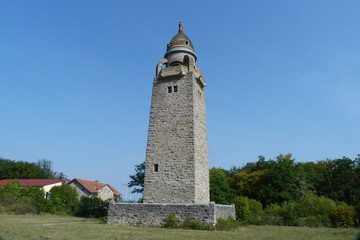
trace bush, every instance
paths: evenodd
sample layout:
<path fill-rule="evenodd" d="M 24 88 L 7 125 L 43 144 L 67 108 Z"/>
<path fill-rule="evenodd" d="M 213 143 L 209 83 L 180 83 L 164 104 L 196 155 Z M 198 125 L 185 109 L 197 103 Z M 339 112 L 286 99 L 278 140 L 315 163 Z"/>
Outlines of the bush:
<path fill-rule="evenodd" d="M 354 224 L 355 211 L 351 208 L 346 206 L 338 206 L 338 207 L 334 209 L 331 215 L 331 218 L 333 223 L 335 227 L 352 227 Z"/>
<path fill-rule="evenodd" d="M 297 203 L 295 202 L 284 202 L 282 205 L 282 211 L 281 215 L 283 218 L 284 224 L 288 226 L 295 226 L 299 225 L 299 217 L 297 209 Z"/>
<path fill-rule="evenodd" d="M 54 187 L 50 190 L 51 194 L 50 203 L 51 205 L 48 210 L 49 212 L 59 214 L 65 214 L 74 215 L 77 210 L 79 203 L 78 194 L 76 190 L 72 187 L 69 185 L 63 185 L 59 186 Z"/>
<path fill-rule="evenodd" d="M 265 215 L 272 216 L 280 216 L 282 213 L 282 207 L 280 205 L 276 204 L 270 204 L 265 210 Z"/>
<path fill-rule="evenodd" d="M 109 201 L 104 201 L 101 199 L 97 197 L 88 197 L 82 196 L 80 199 L 80 203 L 79 203 L 77 211 L 75 214 L 76 216 L 85 217 L 90 217 L 99 218 L 107 216 L 108 213 Z"/>
<path fill-rule="evenodd" d="M 182 227 L 182 228 L 186 229 L 201 230 L 203 229 L 203 225 L 200 221 L 191 219 L 187 219 L 183 222 Z"/>
<path fill-rule="evenodd" d="M 230 217 L 227 219 L 226 220 L 221 218 L 217 219 L 217 223 L 215 227 L 216 230 L 227 231 L 233 230 L 239 227 L 239 222 L 234 219 Z"/>
<path fill-rule="evenodd" d="M 336 203 L 332 200 L 328 198 L 324 197 L 320 197 L 311 192 L 308 192 L 298 200 L 298 213 L 300 217 L 304 217 L 322 215 L 330 216 L 332 212 L 336 207 Z"/>
<path fill-rule="evenodd" d="M 255 223 L 258 224 L 281 225 L 294 226 L 298 226 L 321 227 L 331 227 L 332 225 L 330 218 L 332 212 L 336 207 L 336 203 L 332 200 L 328 198 L 324 197 L 320 197 L 310 192 L 308 192 L 297 201 L 285 202 L 282 205 L 274 204 L 269 205 L 264 211 L 264 215 Z"/>
<path fill-rule="evenodd" d="M 176 218 L 175 214 L 170 214 L 166 219 L 164 225 L 163 223 L 163 227 L 168 228 L 178 228 L 179 226 L 180 220 Z"/>
<path fill-rule="evenodd" d="M 234 205 L 235 203 L 235 207 L 236 219 L 239 221 L 244 222 L 248 222 L 250 219 L 251 213 L 249 207 L 250 205 L 249 200 L 247 197 L 243 197 L 237 196 L 233 201 Z"/>
<path fill-rule="evenodd" d="M 37 209 L 34 203 L 31 199 L 25 199 L 18 201 L 11 205 L 11 209 L 13 213 L 18 214 L 37 214 Z"/>
<path fill-rule="evenodd" d="M 249 199 L 249 209 L 253 216 L 261 216 L 263 213 L 263 205 L 261 204 L 262 203 L 253 199 Z"/>
<path fill-rule="evenodd" d="M 317 215 L 315 216 L 309 216 L 304 218 L 300 225 L 302 226 L 315 227 L 332 227 L 332 224 L 330 219 L 329 216 L 325 215 Z"/>
<path fill-rule="evenodd" d="M 44 193 L 41 189 L 32 187 L 21 187 L 18 181 L 14 181 L 4 186 L 0 186 L 0 212 L 8 213 L 23 214 L 34 214 L 38 213 L 41 208 L 46 202 L 44 198 Z"/>

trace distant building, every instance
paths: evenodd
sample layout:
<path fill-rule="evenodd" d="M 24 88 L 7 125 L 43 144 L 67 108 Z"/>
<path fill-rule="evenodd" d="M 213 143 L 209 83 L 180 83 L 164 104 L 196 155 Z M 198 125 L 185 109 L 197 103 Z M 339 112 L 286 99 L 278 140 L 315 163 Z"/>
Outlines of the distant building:
<path fill-rule="evenodd" d="M 83 196 L 91 197 L 92 196 L 96 196 L 103 200 L 113 199 L 116 197 L 120 197 L 121 193 L 119 192 L 113 187 L 109 184 L 103 183 L 101 183 L 97 181 L 90 181 L 76 178 L 74 179 L 68 183 L 69 185 L 76 189 L 80 197 Z"/>
<path fill-rule="evenodd" d="M 50 197 L 50 191 L 53 187 L 58 186 L 60 186 L 65 183 L 64 182 L 63 180 L 55 179 L 15 179 L 17 180 L 9 179 L 3 179 L 5 180 L 0 180 L 0 185 L 6 185 L 11 183 L 14 181 L 18 181 L 20 185 L 25 187 L 29 186 L 34 187 L 40 187 L 45 193 L 45 197 L 48 198 Z"/>

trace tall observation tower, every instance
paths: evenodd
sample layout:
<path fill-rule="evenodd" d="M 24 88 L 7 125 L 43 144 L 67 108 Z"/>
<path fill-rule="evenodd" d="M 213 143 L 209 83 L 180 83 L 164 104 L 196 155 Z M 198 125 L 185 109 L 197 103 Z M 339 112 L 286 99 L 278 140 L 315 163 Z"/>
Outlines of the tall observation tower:
<path fill-rule="evenodd" d="M 183 25 L 180 21 L 178 33 L 173 37 L 168 45 L 164 58 L 156 65 L 156 72 L 153 84 L 146 156 L 144 191 L 143 203 L 113 203 L 109 205 L 108 224 L 133 225 L 162 225 L 170 214 L 174 214 L 181 221 L 188 219 L 194 219 L 204 223 L 216 224 L 217 219 L 222 218 L 235 217 L 235 209 L 233 205 L 218 205 L 209 201 L 209 184 L 208 151 L 204 89 L 206 85 L 200 69 L 195 66 L 197 58 L 192 41 L 184 34 Z"/>
<path fill-rule="evenodd" d="M 178 33 L 173 37 L 168 45 L 164 58 L 158 63 L 153 85 L 146 157 L 146 162 L 144 196 L 144 203 L 188 203 L 205 204 L 209 203 L 209 184 L 208 151 L 204 89 L 206 85 L 201 71 L 195 64 L 197 59 L 192 42 L 184 33 L 182 21 L 180 22 Z"/>

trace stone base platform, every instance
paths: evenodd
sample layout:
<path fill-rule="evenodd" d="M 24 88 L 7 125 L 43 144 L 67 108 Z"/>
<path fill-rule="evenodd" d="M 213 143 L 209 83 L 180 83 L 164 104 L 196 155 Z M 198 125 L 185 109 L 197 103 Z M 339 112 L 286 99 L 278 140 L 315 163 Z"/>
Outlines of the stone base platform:
<path fill-rule="evenodd" d="M 108 218 L 108 224 L 131 225 L 158 226 L 164 223 L 169 215 L 174 214 L 182 222 L 188 219 L 192 219 L 197 220 L 203 223 L 208 223 L 215 225 L 219 218 L 227 219 L 229 217 L 235 218 L 235 205 L 219 205 L 212 202 L 208 204 L 183 204 L 149 203 L 114 203 L 109 205 Z"/>

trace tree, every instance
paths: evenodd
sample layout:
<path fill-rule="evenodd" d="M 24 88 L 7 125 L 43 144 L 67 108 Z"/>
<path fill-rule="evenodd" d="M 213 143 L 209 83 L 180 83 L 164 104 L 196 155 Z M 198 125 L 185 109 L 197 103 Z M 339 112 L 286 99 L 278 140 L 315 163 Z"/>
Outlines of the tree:
<path fill-rule="evenodd" d="M 335 159 L 333 160 L 329 159 L 322 161 L 317 162 L 316 166 L 317 170 L 321 174 L 322 178 L 317 182 L 315 186 L 317 190 L 319 195 L 323 195 L 335 200 L 340 201 L 344 201 L 348 204 L 352 205 L 356 205 L 360 200 L 360 192 L 359 159 L 352 160 L 346 157 Z"/>
<path fill-rule="evenodd" d="M 267 162 L 263 156 L 259 156 L 259 160 L 255 163 L 249 163 L 244 166 L 241 171 L 233 175 L 233 176 L 230 180 L 231 186 L 239 196 L 246 196 L 261 202 L 265 206 L 266 206 L 272 203 L 281 203 L 285 201 L 290 201 L 296 199 L 298 196 L 298 191 L 300 187 L 301 172 L 291 154 L 285 155 L 281 154 L 274 160 L 271 159 Z"/>
<path fill-rule="evenodd" d="M 135 187 L 132 191 L 132 193 L 143 193 L 144 189 L 145 168 L 145 162 L 135 166 L 135 173 L 134 175 L 130 175 L 131 181 L 128 182 L 128 187 L 130 188 Z"/>
<path fill-rule="evenodd" d="M 0 158 L 0 179 L 60 179 L 65 180 L 66 176 L 61 172 L 59 173 L 53 170 L 52 166 L 52 162 L 50 160 L 42 159 L 36 163 L 32 163 L 23 161 L 15 161 L 7 159 Z"/>
<path fill-rule="evenodd" d="M 212 168 L 209 173 L 210 183 L 210 200 L 219 204 L 231 204 L 231 202 L 234 197 L 235 196 L 234 191 L 230 186 L 227 178 L 224 171 L 222 169 L 216 168 Z"/>
<path fill-rule="evenodd" d="M 98 218 L 107 216 L 108 213 L 109 201 L 103 201 L 103 200 L 99 198 L 94 196 L 90 197 L 82 196 L 80 199 L 80 201 L 78 209 L 76 213 L 76 216 L 85 217 L 93 217 Z"/>
<path fill-rule="evenodd" d="M 52 161 L 50 160 L 44 159 L 40 159 L 36 164 L 40 169 L 42 173 L 44 179 L 60 179 L 65 180 L 66 178 L 66 176 L 61 172 L 59 173 L 53 170 Z"/>
<path fill-rule="evenodd" d="M 230 180 L 231 187 L 235 190 L 237 195 L 242 196 L 246 196 L 250 198 L 260 200 L 259 192 L 263 187 L 265 184 L 264 180 L 264 176 L 268 170 L 259 170 L 252 172 L 248 173 L 248 172 L 243 170 L 233 176 Z"/>
<path fill-rule="evenodd" d="M 50 191 L 51 195 L 51 198 L 50 198 L 54 213 L 65 213 L 71 215 L 72 215 L 76 212 L 79 202 L 78 194 L 76 190 L 72 187 L 69 185 L 63 184 L 65 185 L 57 186 L 53 187 Z"/>
<path fill-rule="evenodd" d="M 268 160 L 268 171 L 263 175 L 263 179 L 264 185 L 259 192 L 260 198 L 263 205 L 267 205 L 273 203 L 282 203 L 282 202 L 295 200 L 298 196 L 298 191 L 300 183 L 300 170 L 295 163 L 295 159 L 292 159 L 292 154 L 287 154 L 285 155 L 281 154 L 274 160 Z"/>
<path fill-rule="evenodd" d="M 43 178 L 41 169 L 34 163 L 32 163 L 21 161 L 15 161 L 7 159 L 1 158 L 0 159 L 0 179 L 38 179 Z"/>

